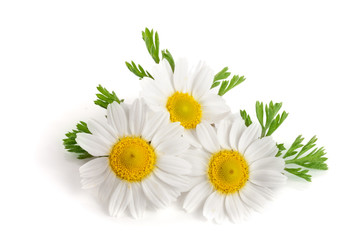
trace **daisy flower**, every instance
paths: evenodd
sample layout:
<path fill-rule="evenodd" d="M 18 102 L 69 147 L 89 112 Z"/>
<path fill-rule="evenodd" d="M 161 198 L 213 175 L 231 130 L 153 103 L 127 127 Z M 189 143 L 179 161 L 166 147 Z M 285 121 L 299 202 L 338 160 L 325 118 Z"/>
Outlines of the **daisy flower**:
<path fill-rule="evenodd" d="M 203 149 L 192 150 L 182 155 L 192 160 L 193 168 L 192 174 L 195 181 L 184 201 L 183 206 L 187 211 L 192 211 L 202 206 L 203 215 L 209 220 L 213 219 L 217 222 L 221 222 L 227 217 L 232 221 L 237 222 L 248 215 L 251 210 L 260 210 L 266 200 L 272 196 L 273 188 L 280 186 L 285 183 L 286 177 L 281 173 L 284 169 L 284 159 L 275 156 L 278 150 L 275 143 L 271 137 L 264 137 L 260 139 L 261 130 L 258 125 L 252 124 L 247 128 L 242 119 L 237 118 L 232 120 L 227 119 L 220 121 L 216 128 L 206 123 L 197 125 L 195 134 Z"/>
<path fill-rule="evenodd" d="M 93 134 L 79 133 L 76 139 L 78 145 L 96 157 L 80 167 L 81 182 L 84 189 L 97 188 L 100 197 L 107 203 L 110 215 L 115 216 L 122 215 L 127 209 L 134 218 L 141 218 L 147 206 L 158 208 L 164 207 L 177 198 L 188 186 L 188 180 L 186 176 L 191 170 L 191 165 L 177 156 L 187 150 L 189 146 L 181 136 L 184 130 L 179 123 L 170 123 L 168 114 L 160 113 L 152 113 L 144 102 L 138 99 L 132 105 L 113 103 L 108 106 L 106 121 L 102 123 L 98 121 L 90 121 L 88 125 L 89 131 Z"/>
<path fill-rule="evenodd" d="M 171 68 L 167 61 L 163 61 L 159 64 L 155 66 L 153 73 L 154 80 L 149 78 L 144 78 L 141 83 L 142 87 L 141 94 L 146 100 L 150 107 L 156 111 L 161 111 L 168 112 L 171 122 L 179 122 L 187 130 L 195 129 L 198 124 L 205 122 L 214 123 L 220 120 L 225 116 L 230 113 L 230 109 L 225 103 L 224 99 L 218 95 L 210 91 L 214 77 L 213 71 L 204 63 L 200 63 L 191 71 L 188 70 L 188 64 L 186 60 L 181 59 L 175 63 L 175 69 L 173 73 Z M 190 137 L 189 140 L 194 140 L 190 135 L 191 131 L 185 131 L 185 135 Z"/>

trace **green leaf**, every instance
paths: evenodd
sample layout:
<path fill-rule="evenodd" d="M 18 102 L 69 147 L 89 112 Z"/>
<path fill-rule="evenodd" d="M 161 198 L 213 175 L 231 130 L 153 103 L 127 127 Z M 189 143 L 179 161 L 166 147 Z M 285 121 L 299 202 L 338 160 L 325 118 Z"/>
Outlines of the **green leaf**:
<path fill-rule="evenodd" d="M 152 30 L 150 31 L 147 27 L 142 33 L 142 37 L 144 41 L 148 51 L 151 56 L 156 63 L 158 63 L 160 62 L 159 53 L 159 46 L 160 42 L 159 41 L 159 37 L 157 32 L 155 32 L 155 38 L 154 35 L 154 31 Z"/>
<path fill-rule="evenodd" d="M 312 176 L 308 174 L 306 174 L 310 171 L 308 170 L 307 170 L 300 168 L 285 168 L 286 171 L 299 177 L 304 179 L 309 182 L 311 182 L 311 178 Z"/>
<path fill-rule="evenodd" d="M 277 151 L 276 157 L 280 157 L 281 156 L 283 151 L 287 149 L 284 147 L 284 144 L 276 144 L 276 145 L 278 149 L 278 153 Z"/>
<path fill-rule="evenodd" d="M 296 158 L 286 160 L 285 163 L 288 164 L 296 164 L 300 166 L 312 169 L 325 170 L 329 169 L 328 168 L 327 164 L 324 162 L 328 159 L 325 157 L 326 153 L 324 147 L 318 148 L 315 147 L 315 143 L 317 140 L 316 136 L 312 137 L 309 142 L 303 146 L 301 143 L 303 139 L 299 139 L 300 135 L 295 141 L 292 146 L 295 145 L 294 149 L 300 149 L 298 148 L 302 147 L 301 149 L 295 157 Z M 296 154 L 297 152 L 296 150 L 292 150 L 286 157 L 292 156 Z"/>
<path fill-rule="evenodd" d="M 227 80 L 223 80 L 221 83 L 218 93 L 218 95 L 222 96 L 225 95 L 221 93 L 224 93 L 229 83 L 229 81 Z"/>
<path fill-rule="evenodd" d="M 220 85 L 219 92 L 218 90 L 218 95 L 222 96 L 230 90 L 244 81 L 245 81 L 245 77 L 244 76 L 234 75 L 230 81 L 229 80 L 225 80 L 232 74 L 229 72 L 228 71 L 228 67 L 224 67 L 223 69 L 214 76 L 213 85 L 212 83 L 211 89 L 216 87 Z"/>
<path fill-rule="evenodd" d="M 247 126 L 250 126 L 252 123 L 252 121 L 250 117 L 245 110 L 240 110 L 240 114 L 242 118 L 245 122 L 246 127 Z"/>
<path fill-rule="evenodd" d="M 97 88 L 100 93 L 96 94 L 96 95 L 98 99 L 94 101 L 95 104 L 106 109 L 108 105 L 114 102 L 115 101 L 119 103 L 123 102 L 125 100 L 121 99 L 121 101 L 117 96 L 113 90 L 111 93 L 105 88 L 103 88 L 100 84 Z"/>
<path fill-rule="evenodd" d="M 228 72 L 228 67 L 224 67 L 226 68 L 223 68 L 220 72 L 215 75 L 212 86 L 211 85 L 211 89 L 219 85 L 220 85 L 221 81 L 222 80 L 227 79 L 231 74 L 232 73 Z"/>
<path fill-rule="evenodd" d="M 285 160 L 285 164 L 294 164 L 308 169 L 327 170 L 328 168 L 327 164 L 325 163 L 327 159 L 325 156 L 326 154 L 324 147 L 317 148 L 315 144 L 317 140 L 316 136 L 312 137 L 304 146 L 302 143 L 304 139 L 301 135 L 299 135 L 284 155 L 283 157 Z M 306 173 L 310 170 L 304 170 L 301 168 L 296 168 L 296 170 L 291 168 L 289 172 L 305 179 L 304 175 L 312 177 Z"/>
<path fill-rule="evenodd" d="M 316 136 L 313 136 L 309 141 L 307 144 L 306 143 L 296 157 L 297 158 L 304 154 L 304 153 L 308 151 L 315 146 L 315 144 L 317 140 Z"/>
<path fill-rule="evenodd" d="M 132 60 L 131 65 L 129 62 L 125 62 L 126 65 L 129 70 L 137 76 L 138 76 L 141 81 L 144 77 L 146 77 L 154 79 L 151 74 L 147 71 L 146 72 L 140 64 L 136 65 Z"/>
<path fill-rule="evenodd" d="M 222 96 L 230 90 L 244 81 L 245 81 L 245 77 L 244 76 L 234 75 L 230 81 L 224 80 L 222 82 L 219 90 L 218 95 Z"/>
<path fill-rule="evenodd" d="M 164 50 L 162 50 L 162 58 L 167 60 L 169 63 L 173 72 L 174 72 L 175 68 L 175 63 L 173 58 L 170 52 L 166 49 Z"/>
<path fill-rule="evenodd" d="M 76 137 L 78 133 L 86 133 L 91 134 L 91 133 L 88 128 L 86 123 L 82 121 L 81 121 L 76 125 L 76 129 L 69 132 L 65 134 L 66 138 L 64 139 L 63 140 L 63 144 L 65 148 L 68 152 L 72 152 L 77 154 L 77 158 L 80 159 L 84 159 L 93 157 L 93 156 L 79 146 L 76 141 Z"/>
<path fill-rule="evenodd" d="M 275 104 L 271 101 L 270 103 L 265 105 L 265 125 L 264 122 L 264 105 L 261 101 L 261 104 L 258 100 L 255 107 L 256 109 L 256 114 L 259 122 L 262 128 L 262 130 L 261 137 L 268 136 L 269 136 L 274 133 L 287 117 L 288 115 L 289 114 L 284 111 L 281 115 L 277 113 L 281 110 L 282 103 L 275 103 Z"/>
<path fill-rule="evenodd" d="M 263 104 L 261 101 L 261 104 L 258 100 L 256 103 L 256 112 L 257 118 L 262 128 L 264 128 L 263 119 L 263 112 L 264 112 L 263 108 Z"/>
<path fill-rule="evenodd" d="M 305 139 L 301 137 L 303 136 L 301 135 L 299 135 L 295 140 L 287 151 L 284 155 L 283 157 L 284 159 L 294 155 L 297 154 L 297 149 L 301 148 L 303 146 L 302 141 Z"/>
<path fill-rule="evenodd" d="M 283 112 L 281 116 L 279 115 L 278 114 L 273 122 L 271 122 L 268 132 L 267 132 L 266 136 L 270 136 L 284 121 L 287 118 L 288 114 L 289 113 Z"/>

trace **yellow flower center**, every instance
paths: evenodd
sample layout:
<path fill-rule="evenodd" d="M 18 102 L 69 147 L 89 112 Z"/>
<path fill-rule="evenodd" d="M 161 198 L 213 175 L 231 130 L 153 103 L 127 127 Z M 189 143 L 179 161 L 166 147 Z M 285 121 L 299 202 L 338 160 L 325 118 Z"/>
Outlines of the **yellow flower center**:
<path fill-rule="evenodd" d="M 109 157 L 109 164 L 114 173 L 120 178 L 127 181 L 132 182 L 140 181 L 150 174 L 153 170 L 155 165 L 156 159 L 155 151 L 152 146 L 140 137 L 124 137 L 119 140 L 113 147 Z"/>
<path fill-rule="evenodd" d="M 166 106 L 167 109 L 170 114 L 170 120 L 173 122 L 180 122 L 183 127 L 187 129 L 191 129 L 196 127 L 200 123 L 202 115 L 201 105 L 190 95 L 186 93 L 175 92 L 173 95 L 168 98 Z"/>
<path fill-rule="evenodd" d="M 208 171 L 208 176 L 210 181 L 217 191 L 226 194 L 234 193 L 244 187 L 249 177 L 249 168 L 247 163 L 245 159 L 239 152 L 231 150 L 222 150 L 212 155 L 210 161 Z"/>

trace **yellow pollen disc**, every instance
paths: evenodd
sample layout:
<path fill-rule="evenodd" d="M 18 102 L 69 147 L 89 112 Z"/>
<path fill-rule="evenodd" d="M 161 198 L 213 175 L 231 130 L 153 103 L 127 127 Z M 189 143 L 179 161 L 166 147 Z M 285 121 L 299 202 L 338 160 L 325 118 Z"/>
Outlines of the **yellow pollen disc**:
<path fill-rule="evenodd" d="M 124 137 L 119 140 L 113 147 L 109 157 L 109 164 L 114 173 L 120 178 L 127 181 L 132 182 L 140 181 L 147 176 L 153 171 L 155 164 L 156 160 L 156 156 L 153 147 L 140 137 Z"/>
<path fill-rule="evenodd" d="M 196 127 L 200 123 L 202 115 L 201 105 L 190 95 L 186 93 L 175 92 L 173 95 L 168 98 L 166 106 L 167 109 L 170 114 L 170 120 L 173 122 L 180 122 L 183 127 L 187 129 L 191 129 Z"/>
<path fill-rule="evenodd" d="M 210 181 L 215 188 L 222 193 L 227 194 L 233 193 L 239 190 L 244 187 L 249 177 L 249 168 L 247 163 L 245 159 L 239 152 L 230 150 L 222 150 L 212 155 L 210 161 L 208 171 L 208 176 Z"/>

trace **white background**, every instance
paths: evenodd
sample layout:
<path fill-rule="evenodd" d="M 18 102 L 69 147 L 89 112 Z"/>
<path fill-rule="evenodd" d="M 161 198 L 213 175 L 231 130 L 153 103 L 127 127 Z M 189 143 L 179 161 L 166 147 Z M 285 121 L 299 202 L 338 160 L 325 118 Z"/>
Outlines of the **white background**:
<path fill-rule="evenodd" d="M 0 215 L 0 239 L 113 239 L 303 239 L 327 238 L 359 239 L 359 168 L 359 128 L 360 34 L 360 6 L 358 1 L 319 1 L 315 0 L 289 1 L 137 1 L 4 1 L 0 1 L 0 46 L 1 116 Z M 274 136 L 278 142 L 291 143 L 298 134 L 303 134 L 307 140 L 316 134 L 319 138 L 319 145 L 327 148 L 329 171 L 315 174 L 312 184 L 291 177 L 287 186 L 276 194 L 276 198 L 266 206 L 261 214 L 256 213 L 247 221 L 241 224 L 226 223 L 219 225 L 206 221 L 198 214 L 186 214 L 178 204 L 157 212 L 147 212 L 143 220 L 134 220 L 128 217 L 116 219 L 109 217 L 105 208 L 93 193 L 80 189 L 78 168 L 84 163 L 63 150 L 61 138 L 79 121 L 103 116 L 104 111 L 92 103 L 98 83 L 114 91 L 123 98 L 130 100 L 138 96 L 139 80 L 127 70 L 124 61 L 134 60 L 150 70 L 153 63 L 141 38 L 141 32 L 145 27 L 154 28 L 159 32 L 161 49 L 168 48 L 175 58 L 186 57 L 192 62 L 204 59 L 216 72 L 228 65 L 232 73 L 245 75 L 247 80 L 224 97 L 234 112 L 244 108 L 254 116 L 254 101 L 283 101 L 283 108 L 291 114 Z"/>

